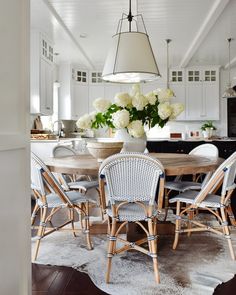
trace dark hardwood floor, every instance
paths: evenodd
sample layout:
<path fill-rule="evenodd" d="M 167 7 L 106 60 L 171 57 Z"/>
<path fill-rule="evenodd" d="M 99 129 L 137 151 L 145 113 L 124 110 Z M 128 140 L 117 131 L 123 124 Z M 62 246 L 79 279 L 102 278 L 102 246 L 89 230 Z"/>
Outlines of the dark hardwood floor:
<path fill-rule="evenodd" d="M 106 294 L 95 286 L 87 274 L 77 271 L 74 269 L 69 267 L 53 266 L 34 264 L 32 264 L 32 295 L 94 295 L 99 295 Z"/>

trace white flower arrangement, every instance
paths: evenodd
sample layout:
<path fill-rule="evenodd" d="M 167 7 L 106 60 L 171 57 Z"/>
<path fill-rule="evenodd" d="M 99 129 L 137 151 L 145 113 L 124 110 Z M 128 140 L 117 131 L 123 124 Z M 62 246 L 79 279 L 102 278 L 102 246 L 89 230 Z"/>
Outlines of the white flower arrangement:
<path fill-rule="evenodd" d="M 83 116 L 77 121 L 78 128 L 84 129 L 95 128 L 95 129 L 106 126 L 117 129 L 126 128 L 131 136 L 136 137 L 142 137 L 144 134 L 144 126 L 147 125 L 151 128 L 157 125 L 163 127 L 171 119 L 175 119 L 184 109 L 183 104 L 177 103 L 171 105 L 170 100 L 174 95 L 173 91 L 170 89 L 158 89 L 150 92 L 145 95 L 141 93 L 139 84 L 134 84 L 130 93 L 117 93 L 114 99 L 114 103 L 106 99 L 100 98 L 96 99 L 93 104 L 96 110 L 97 111 Z"/>

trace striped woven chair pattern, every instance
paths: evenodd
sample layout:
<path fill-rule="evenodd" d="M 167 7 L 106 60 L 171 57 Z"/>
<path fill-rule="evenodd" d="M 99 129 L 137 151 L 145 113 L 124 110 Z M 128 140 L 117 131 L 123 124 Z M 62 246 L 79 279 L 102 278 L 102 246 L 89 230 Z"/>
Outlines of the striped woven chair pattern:
<path fill-rule="evenodd" d="M 164 170 L 162 164 L 157 160 L 150 157 L 150 156 L 138 153 L 120 153 L 112 156 L 104 160 L 101 165 L 99 170 L 100 180 L 100 191 L 105 198 L 104 181 L 106 181 L 108 193 L 106 199 L 103 203 L 107 203 L 106 210 L 108 216 L 109 234 L 108 257 L 108 262 L 106 278 L 107 284 L 110 279 L 111 264 L 113 255 L 128 250 L 138 250 L 150 256 L 153 260 L 154 272 L 156 281 L 159 282 L 160 280 L 157 263 L 157 248 L 156 221 L 158 213 L 158 209 L 162 207 L 164 184 Z M 121 229 L 129 222 L 133 222 L 140 226 L 148 237 L 132 243 L 118 236 Z M 125 245 L 117 250 L 116 244 L 117 239 Z M 140 246 L 148 240 L 149 250 Z M 145 221 L 149 224 L 147 230 L 140 221 Z M 158 188 L 158 204 L 156 204 L 155 199 Z"/>

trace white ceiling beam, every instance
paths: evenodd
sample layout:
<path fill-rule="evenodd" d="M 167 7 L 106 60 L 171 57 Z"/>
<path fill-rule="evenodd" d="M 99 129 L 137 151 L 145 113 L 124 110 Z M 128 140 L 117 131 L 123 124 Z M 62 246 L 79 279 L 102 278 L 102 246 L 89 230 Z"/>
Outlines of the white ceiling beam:
<path fill-rule="evenodd" d="M 228 69 L 229 68 L 229 64 L 230 64 L 230 67 L 232 67 L 236 65 L 236 55 L 235 57 L 231 59 L 230 63 L 229 63 L 227 63 L 224 67 L 224 69 Z"/>
<path fill-rule="evenodd" d="M 97 68 L 95 66 L 90 59 L 75 37 L 74 36 L 63 21 L 62 19 L 54 8 L 48 1 L 49 0 L 42 0 L 48 8 L 53 15 L 57 21 L 61 26 L 64 30 L 75 45 L 84 58 L 86 63 L 89 67 L 89 68 L 93 69 Z"/>
<path fill-rule="evenodd" d="M 184 55 L 184 56 L 180 63 L 180 67 L 186 67 L 197 50 L 207 35 L 226 6 L 230 0 L 215 0 L 215 1 L 210 10 L 207 16 L 201 26 Z"/>

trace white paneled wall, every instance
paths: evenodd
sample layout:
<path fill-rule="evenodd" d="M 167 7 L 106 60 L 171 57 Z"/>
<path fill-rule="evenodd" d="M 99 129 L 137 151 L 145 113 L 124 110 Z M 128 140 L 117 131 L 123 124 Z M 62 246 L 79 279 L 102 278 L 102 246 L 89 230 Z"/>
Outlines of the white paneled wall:
<path fill-rule="evenodd" d="M 30 192 L 29 137 L 29 50 L 29 19 L 29 9 L 30 7 L 29 0 L 0 1 L 0 37 L 1 41 L 0 70 L 0 140 L 0 186 L 1 190 L 0 197 L 0 231 L 1 235 L 0 250 L 0 295 L 31 295 L 30 232 L 30 221 L 31 203 Z"/>

